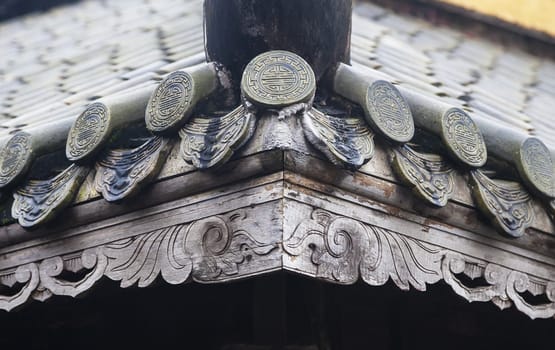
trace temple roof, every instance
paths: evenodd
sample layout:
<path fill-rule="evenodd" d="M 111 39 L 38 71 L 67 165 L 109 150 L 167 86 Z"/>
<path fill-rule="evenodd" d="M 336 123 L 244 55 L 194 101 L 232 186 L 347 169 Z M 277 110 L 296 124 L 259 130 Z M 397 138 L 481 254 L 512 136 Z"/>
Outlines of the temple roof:
<path fill-rule="evenodd" d="M 0 24 L 2 60 L 0 64 L 0 117 L 3 137 L 19 130 L 79 114 L 84 106 L 96 99 L 156 81 L 172 71 L 203 61 L 202 1 L 144 1 L 127 0 L 110 3 L 91 0 Z M 468 35 L 448 26 L 438 26 L 413 17 L 400 15 L 372 4 L 362 3 L 355 8 L 353 30 L 353 63 L 366 66 L 388 75 L 412 88 L 454 105 L 468 108 L 472 113 L 539 137 L 551 147 L 555 147 L 555 135 L 551 115 L 555 105 L 555 61 L 481 38 Z"/>
<path fill-rule="evenodd" d="M 491 301 L 503 309 L 513 304 L 531 317 L 555 316 L 553 247 L 555 238 L 554 129 L 555 61 L 513 47 L 363 2 L 354 7 L 352 34 L 351 65 L 341 63 L 320 78 L 300 55 L 282 50 L 264 52 L 245 67 L 241 84 L 218 62 L 206 62 L 201 1 L 166 0 L 105 2 L 92 0 L 0 24 L 0 147 L 0 182 L 5 223 L 0 230 L 0 284 L 27 283 L 20 293 L 0 300 L 0 308 L 11 309 L 32 298 L 42 300 L 56 294 L 76 296 L 89 288 L 104 275 L 125 285 L 148 286 L 160 273 L 167 282 L 222 282 L 283 269 L 343 284 L 354 283 L 359 277 L 372 285 L 381 285 L 391 278 L 400 288 L 426 290 L 426 285 L 443 279 L 469 301 Z M 268 62 L 297 73 L 298 85 L 281 76 L 269 76 L 279 89 L 296 88 L 284 96 L 265 91 L 257 79 Z M 60 282 L 55 271 L 93 269 L 80 284 Z M 456 276 L 485 277 L 489 290 L 466 287 Z M 520 293 L 545 294 L 551 303 L 530 306 Z M 329 235 L 343 232 L 353 236 L 324 243 Z M 346 245 L 355 251 L 343 254 L 333 251 Z M 156 246 L 165 252 L 150 258 L 150 249 Z M 223 234 L 213 238 L 213 227 Z M 367 266 L 377 256 L 376 266 Z"/>
<path fill-rule="evenodd" d="M 3 53 L 0 64 L 0 112 L 2 132 L 4 136 L 19 130 L 80 114 L 85 105 L 96 99 L 159 80 L 165 74 L 201 61 L 204 53 L 202 27 L 202 1 L 127 1 L 110 3 L 99 1 L 86 1 L 73 5 L 56 8 L 48 12 L 19 18 L 0 24 L 0 46 Z"/>

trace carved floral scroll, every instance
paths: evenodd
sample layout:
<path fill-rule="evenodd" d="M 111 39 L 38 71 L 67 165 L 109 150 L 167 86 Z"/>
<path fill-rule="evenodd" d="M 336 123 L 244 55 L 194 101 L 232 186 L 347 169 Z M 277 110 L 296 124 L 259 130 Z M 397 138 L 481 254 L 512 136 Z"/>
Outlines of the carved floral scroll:
<path fill-rule="evenodd" d="M 391 280 L 402 290 L 413 288 L 424 292 L 427 285 L 443 280 L 457 293 L 469 301 L 492 302 L 502 309 L 513 306 L 532 318 L 550 318 L 555 316 L 555 283 L 544 279 L 442 248 L 393 231 L 322 210 L 316 208 L 310 218 L 302 220 L 291 235 L 282 242 L 277 238 L 269 240 L 258 237 L 256 221 L 249 210 L 240 210 L 183 224 L 166 227 L 133 237 L 123 239 L 78 253 L 55 257 L 22 266 L 14 270 L 0 271 L 0 284 L 17 290 L 8 295 L 0 295 L 0 309 L 11 310 L 31 299 L 44 301 L 54 295 L 76 297 L 92 287 L 104 276 L 120 282 L 121 287 L 137 286 L 145 288 L 160 277 L 169 284 L 181 284 L 192 280 L 201 283 L 226 282 L 284 269 L 333 283 L 352 284 L 360 279 L 373 286 L 380 286 Z M 543 294 L 548 302 L 540 303 L 529 301 L 526 293 L 537 296 Z M 64 280 L 64 272 L 80 273 L 78 281 Z M 468 285 L 468 279 L 483 282 Z"/>
<path fill-rule="evenodd" d="M 21 284 L 18 290 L 10 295 L 0 295 L 0 309 L 8 311 L 23 304 L 30 299 L 43 301 L 55 295 L 75 297 L 88 290 L 99 280 L 105 276 L 120 283 L 123 288 L 135 285 L 146 287 L 153 283 L 159 276 L 165 281 L 171 284 L 180 284 L 192 280 L 202 283 L 224 282 L 277 270 L 281 261 L 281 251 L 279 243 L 275 241 L 261 241 L 256 232 L 250 233 L 258 228 L 256 220 L 250 217 L 251 213 L 244 210 L 238 210 L 228 214 L 210 217 L 185 224 L 171 226 L 129 238 L 123 239 L 78 253 L 59 256 L 22 266 L 13 271 L 0 271 L 0 286 L 15 287 L 17 283 Z M 64 280 L 64 272 L 80 273 L 78 281 Z"/>
<path fill-rule="evenodd" d="M 408 236 L 342 216 L 338 216 L 323 210 L 317 209 L 312 213 L 312 217 L 301 221 L 290 237 L 284 241 L 283 247 L 285 255 L 284 268 L 296 272 L 334 283 L 345 284 L 355 283 L 359 278 L 373 286 L 384 285 L 390 278 L 400 289 L 407 290 L 411 287 L 421 291 L 426 290 L 426 285 L 435 283 L 443 279 L 455 292 L 469 301 L 492 302 L 502 310 L 513 305 L 519 310 L 532 318 L 550 318 L 555 316 L 555 283 L 498 265 L 468 256 L 417 240 Z M 545 295 L 549 303 L 535 303 L 528 301 L 525 292 L 535 295 Z M 483 285 L 467 285 L 466 279 L 475 280 L 483 280 Z"/>

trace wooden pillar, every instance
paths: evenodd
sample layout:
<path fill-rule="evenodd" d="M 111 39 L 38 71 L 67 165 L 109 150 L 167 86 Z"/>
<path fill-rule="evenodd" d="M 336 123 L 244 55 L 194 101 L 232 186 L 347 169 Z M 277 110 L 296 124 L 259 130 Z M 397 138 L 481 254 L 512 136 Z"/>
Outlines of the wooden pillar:
<path fill-rule="evenodd" d="M 222 63 L 230 70 L 235 81 L 240 80 L 243 69 L 250 60 L 260 53 L 271 50 L 285 50 L 293 52 L 304 58 L 312 67 L 318 80 L 331 67 L 340 62 L 350 63 L 350 48 L 352 0 L 204 0 L 205 22 L 206 53 L 208 60 Z"/>

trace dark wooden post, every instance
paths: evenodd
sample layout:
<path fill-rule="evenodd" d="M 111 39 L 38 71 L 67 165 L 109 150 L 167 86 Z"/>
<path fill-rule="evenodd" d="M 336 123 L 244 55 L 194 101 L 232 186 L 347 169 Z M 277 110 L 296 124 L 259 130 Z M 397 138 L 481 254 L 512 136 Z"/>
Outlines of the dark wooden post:
<path fill-rule="evenodd" d="M 242 71 L 248 62 L 257 55 L 268 50 L 285 50 L 293 52 L 304 58 L 312 67 L 318 80 L 331 67 L 340 62 L 350 63 L 350 48 L 352 0 L 205 0 L 204 8 L 205 14 L 205 23 L 206 53 L 208 60 L 222 63 L 230 70 L 235 81 L 240 80 Z"/>

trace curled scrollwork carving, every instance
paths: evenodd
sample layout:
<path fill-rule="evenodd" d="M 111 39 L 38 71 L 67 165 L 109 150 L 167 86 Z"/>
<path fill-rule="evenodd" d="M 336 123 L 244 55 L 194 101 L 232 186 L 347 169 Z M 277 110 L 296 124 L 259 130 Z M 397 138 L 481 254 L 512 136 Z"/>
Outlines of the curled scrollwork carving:
<path fill-rule="evenodd" d="M 407 290 L 411 285 L 418 290 L 426 290 L 426 284 L 432 284 L 442 279 L 457 293 L 469 301 L 492 302 L 502 310 L 514 304 L 516 308 L 532 318 L 549 318 L 555 316 L 555 283 L 541 279 L 491 263 L 446 250 L 401 234 L 317 209 L 312 213 L 312 218 L 301 222 L 283 245 L 286 256 L 284 263 L 286 269 L 309 275 L 321 279 L 343 284 L 352 284 L 360 278 L 370 285 L 382 285 L 391 278 L 399 288 Z M 521 293 L 527 291 L 534 295 L 545 295 L 551 303 L 533 305 L 525 300 Z M 470 287 L 459 275 L 464 275 L 469 279 L 474 281 Z M 483 281 L 478 286 L 476 281 Z"/>
<path fill-rule="evenodd" d="M 542 281 L 538 281 L 521 272 L 514 271 L 510 273 L 507 282 L 507 293 L 514 303 L 516 308 L 533 319 L 538 318 L 551 318 L 555 316 L 555 282 L 550 282 L 546 283 Z M 526 301 L 520 293 L 529 292 L 534 296 L 544 294 L 550 302 L 548 303 L 533 305 Z"/>
<path fill-rule="evenodd" d="M 413 187 L 414 191 L 418 196 L 432 204 L 440 207 L 445 206 L 452 197 L 454 192 L 454 170 L 441 156 L 433 154 L 425 154 L 417 152 L 408 145 L 403 145 L 394 150 L 394 158 L 393 167 L 397 174 L 403 182 Z"/>
<path fill-rule="evenodd" d="M 183 158 L 194 166 L 199 169 L 205 169 L 222 164 L 231 158 L 234 152 L 245 144 L 252 136 L 254 132 L 256 124 L 256 118 L 246 107 L 240 106 L 228 114 L 221 117 L 206 118 L 202 117 L 195 118 L 189 121 L 181 130 L 179 134 L 181 138 L 181 154 Z"/>
<path fill-rule="evenodd" d="M 326 155 L 329 160 L 335 164 L 343 165 L 349 168 L 359 168 L 373 157 L 374 151 L 373 135 L 367 127 L 365 122 L 360 118 L 353 117 L 345 118 L 333 117 L 325 114 L 314 108 L 303 114 L 303 128 L 306 138 L 319 150 Z"/>
<path fill-rule="evenodd" d="M 441 259 L 441 250 L 433 246 L 382 228 L 366 225 L 352 219 L 344 217 L 338 217 L 324 211 L 316 210 L 313 214 L 311 220 L 306 220 L 301 223 L 290 238 L 284 242 L 284 250 L 292 256 L 287 265 L 291 269 L 310 273 L 316 277 L 342 284 L 352 284 L 361 278 L 370 285 L 383 285 L 391 278 L 401 289 L 408 290 L 411 285 L 418 290 L 426 290 L 426 284 L 436 283 L 441 277 L 439 270 Z"/>
<path fill-rule="evenodd" d="M 484 263 L 480 261 L 464 257 L 458 254 L 449 253 L 444 258 L 442 262 L 442 270 L 445 282 L 450 285 L 457 294 L 463 297 L 470 302 L 478 301 L 483 302 L 491 301 L 501 309 L 509 308 L 512 304 L 506 292 L 506 284 L 508 276 L 510 272 L 509 270 L 500 266 L 493 264 Z M 472 287 L 466 286 L 456 275 L 463 274 L 472 280 L 483 277 L 488 284 L 477 287 Z"/>
<path fill-rule="evenodd" d="M 55 257 L 42 261 L 39 268 L 40 272 L 40 284 L 39 289 L 47 290 L 53 295 L 58 295 L 75 297 L 91 288 L 104 274 L 108 261 L 105 255 L 99 254 L 97 250 L 93 249 L 85 251 L 77 257 L 70 259 L 64 259 L 61 257 Z M 58 277 L 65 271 L 78 272 L 84 269 L 90 270 L 83 278 L 77 281 L 68 281 Z"/>
<path fill-rule="evenodd" d="M 523 186 L 515 182 L 500 180 L 493 180 L 489 178 L 480 170 L 471 170 L 471 176 L 473 192 L 478 207 L 486 216 L 491 218 L 494 224 L 505 233 L 514 237 L 519 237 L 523 235 L 532 222 L 534 217 L 530 196 Z"/>
<path fill-rule="evenodd" d="M 192 269 L 192 265 L 184 250 L 184 235 L 186 231 L 186 225 L 178 225 L 154 231 L 140 236 L 118 241 L 107 245 L 103 248 L 103 252 L 109 259 L 106 275 L 113 280 L 121 281 L 121 287 L 125 288 L 133 285 L 138 282 L 138 287 L 144 287 L 149 285 L 161 274 L 164 280 L 171 284 L 179 284 L 185 282 L 188 278 Z"/>
<path fill-rule="evenodd" d="M 170 143 L 168 139 L 161 137 L 153 137 L 142 145 L 137 148 L 128 150 L 109 150 L 96 165 L 97 170 L 95 178 L 95 182 L 96 190 L 103 195 L 106 200 L 111 202 L 118 201 L 135 194 L 145 185 L 157 176 L 165 160 L 167 154 L 170 148 Z"/>
<path fill-rule="evenodd" d="M 8 283 L 2 283 L 12 287 L 16 282 L 19 283 L 24 284 L 19 291 L 12 295 L 8 296 L 0 295 L 0 309 L 9 311 L 25 303 L 39 284 L 40 279 L 39 276 L 38 264 L 32 263 L 18 267 L 11 275 L 10 282 Z"/>
<path fill-rule="evenodd" d="M 80 186 L 91 169 L 85 166 L 80 166 L 73 164 L 54 178 L 47 180 L 32 180 L 14 192 L 14 202 L 12 208 L 12 216 L 17 219 L 20 225 L 24 227 L 32 227 L 47 222 L 53 218 L 70 204 Z"/>
<path fill-rule="evenodd" d="M 193 279 L 200 282 L 213 282 L 241 275 L 249 274 L 248 269 L 241 271 L 242 264 L 256 265 L 256 258 L 266 256 L 277 250 L 279 244 L 261 242 L 256 239 L 247 231 L 233 229 L 234 223 L 247 219 L 244 213 L 238 212 L 230 215 L 230 221 L 226 222 L 222 217 L 217 216 L 192 223 L 188 229 L 185 244 L 185 250 L 192 259 L 193 267 Z"/>
<path fill-rule="evenodd" d="M 534 276 L 487 261 L 457 253 L 397 232 L 318 209 L 314 210 L 310 218 L 299 221 L 291 234 L 283 242 L 275 232 L 270 235 L 260 234 L 258 222 L 247 208 L 226 214 L 209 217 L 188 223 L 174 225 L 64 256 L 50 258 L 6 271 L 0 271 L 0 283 L 18 291 L 9 295 L 0 295 L 0 309 L 10 310 L 30 299 L 45 300 L 54 295 L 76 296 L 89 289 L 104 276 L 116 281 L 123 287 L 135 286 L 145 287 L 151 284 L 159 277 L 170 284 L 181 284 L 192 280 L 201 283 L 227 282 L 283 269 L 339 284 L 351 284 L 361 279 L 371 286 L 380 286 L 391 280 L 402 290 L 413 288 L 424 292 L 427 285 L 443 280 L 457 293 L 469 301 L 492 302 L 503 310 L 513 305 L 531 318 L 550 318 L 555 316 L 555 282 Z M 528 294 L 546 297 L 544 302 L 530 301 Z M 78 281 L 67 280 L 66 272 L 78 273 Z"/>
<path fill-rule="evenodd" d="M 149 286 L 160 274 L 167 283 L 180 284 L 185 282 L 191 277 L 198 282 L 214 282 L 241 277 L 256 271 L 257 258 L 274 254 L 278 247 L 276 243 L 266 243 L 256 240 L 245 228 L 246 215 L 240 211 L 229 215 L 228 219 L 218 216 L 196 221 L 188 225 L 180 225 L 154 231 L 140 236 L 119 241 L 105 246 L 103 251 L 110 260 L 105 274 L 113 280 L 121 281 L 121 287 L 128 287 L 138 282 L 139 287 Z"/>
<path fill-rule="evenodd" d="M 160 276 L 168 283 L 179 284 L 192 280 L 203 283 L 224 282 L 278 269 L 282 256 L 279 243 L 275 241 L 262 241 L 249 232 L 259 227 L 255 219 L 250 218 L 243 209 L 221 216 L 214 216 L 184 224 L 175 225 L 93 248 L 66 256 L 57 256 L 20 267 L 15 271 L 0 272 L 0 284 L 11 287 L 17 283 L 25 284 L 15 294 L 8 296 L 0 295 L 0 309 L 10 310 L 24 303 L 31 298 L 43 301 L 55 295 L 75 297 L 91 288 L 104 276 L 120 282 L 121 287 L 128 287 L 136 284 L 140 287 L 147 287 Z M 77 281 L 66 280 L 63 276 L 65 272 L 81 273 Z"/>

